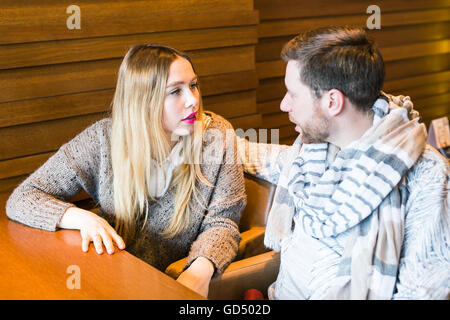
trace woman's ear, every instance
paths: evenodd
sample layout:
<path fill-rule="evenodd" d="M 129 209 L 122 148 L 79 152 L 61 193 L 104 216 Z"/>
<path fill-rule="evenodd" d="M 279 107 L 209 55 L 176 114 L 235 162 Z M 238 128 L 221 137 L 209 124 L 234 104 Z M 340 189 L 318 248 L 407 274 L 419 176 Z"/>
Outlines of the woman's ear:
<path fill-rule="evenodd" d="M 339 90 L 337 89 L 332 89 L 327 92 L 326 110 L 327 112 L 330 117 L 335 117 L 341 114 L 343 110 L 345 98 L 344 94 Z"/>

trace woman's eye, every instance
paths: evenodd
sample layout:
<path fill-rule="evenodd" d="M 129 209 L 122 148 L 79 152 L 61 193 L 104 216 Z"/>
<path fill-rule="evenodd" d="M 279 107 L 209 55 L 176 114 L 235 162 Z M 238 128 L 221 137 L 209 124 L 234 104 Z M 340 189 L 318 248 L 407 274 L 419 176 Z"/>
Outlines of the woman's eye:
<path fill-rule="evenodd" d="M 198 82 L 196 82 L 194 83 L 191 84 L 191 89 L 198 88 Z"/>
<path fill-rule="evenodd" d="M 177 95 L 182 91 L 180 89 L 177 89 L 170 91 L 170 95 Z"/>

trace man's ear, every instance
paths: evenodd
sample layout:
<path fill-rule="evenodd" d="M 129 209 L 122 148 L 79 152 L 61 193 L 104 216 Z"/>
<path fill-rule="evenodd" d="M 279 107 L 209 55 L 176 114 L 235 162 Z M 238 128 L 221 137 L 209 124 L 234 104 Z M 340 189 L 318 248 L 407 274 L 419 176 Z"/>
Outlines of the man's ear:
<path fill-rule="evenodd" d="M 329 116 L 335 117 L 339 115 L 343 112 L 345 97 L 343 93 L 340 90 L 336 89 L 332 89 L 328 91 L 327 95 L 326 108 L 327 113 L 328 112 Z"/>

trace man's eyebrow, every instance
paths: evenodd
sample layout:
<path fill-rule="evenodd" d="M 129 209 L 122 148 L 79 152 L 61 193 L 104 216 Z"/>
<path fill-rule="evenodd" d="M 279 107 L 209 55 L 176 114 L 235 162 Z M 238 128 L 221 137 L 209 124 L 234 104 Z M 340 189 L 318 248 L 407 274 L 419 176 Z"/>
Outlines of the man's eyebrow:
<path fill-rule="evenodd" d="M 176 81 L 174 82 L 173 82 L 167 85 L 167 88 L 175 86 L 182 84 L 184 84 L 184 82 L 182 81 Z M 198 79 L 198 76 L 196 76 L 190 80 L 189 83 L 194 81 Z"/>

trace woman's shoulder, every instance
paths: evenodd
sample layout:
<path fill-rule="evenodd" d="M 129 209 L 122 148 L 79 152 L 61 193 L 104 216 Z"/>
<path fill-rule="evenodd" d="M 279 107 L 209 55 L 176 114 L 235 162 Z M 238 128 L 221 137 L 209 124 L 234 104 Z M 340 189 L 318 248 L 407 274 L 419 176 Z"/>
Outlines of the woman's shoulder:
<path fill-rule="evenodd" d="M 84 148 L 98 148 L 102 145 L 106 145 L 108 143 L 110 134 L 111 126 L 111 122 L 112 122 L 110 118 L 103 118 L 87 126 L 84 130 L 79 133 L 72 139 L 66 143 L 61 146 L 62 149 L 77 149 L 81 147 Z"/>
<path fill-rule="evenodd" d="M 219 150 L 225 150 L 227 146 L 234 145 L 235 137 L 235 133 L 233 127 L 230 122 L 221 116 L 209 111 L 205 111 L 204 113 L 205 129 L 203 137 L 203 148 L 206 148 L 218 151 Z"/>
<path fill-rule="evenodd" d="M 108 138 L 109 137 L 112 125 L 112 119 L 108 117 L 99 120 L 93 123 L 86 128 L 82 133 L 86 134 L 86 135 L 94 137 L 98 137 L 102 136 L 106 138 Z"/>
<path fill-rule="evenodd" d="M 108 117 L 97 121 L 91 125 L 91 128 L 94 130 L 105 132 L 109 132 L 111 130 L 112 124 L 112 119 L 109 117 Z"/>
<path fill-rule="evenodd" d="M 221 130 L 222 131 L 229 130 L 233 130 L 233 127 L 230 122 L 221 116 L 213 112 L 209 111 L 203 111 L 206 124 L 206 130 L 215 129 Z"/>

